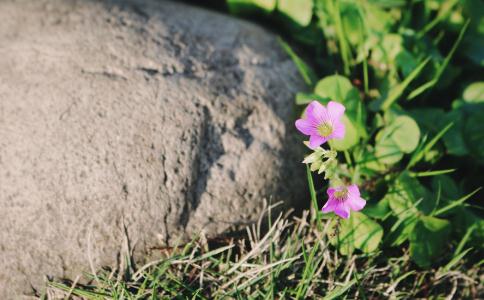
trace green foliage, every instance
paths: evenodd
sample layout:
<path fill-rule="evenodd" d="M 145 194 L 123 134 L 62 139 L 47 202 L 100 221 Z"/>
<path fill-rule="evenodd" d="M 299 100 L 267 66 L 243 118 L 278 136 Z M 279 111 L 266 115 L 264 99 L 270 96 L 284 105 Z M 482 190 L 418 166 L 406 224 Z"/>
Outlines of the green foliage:
<path fill-rule="evenodd" d="M 427 216 L 421 216 L 416 223 L 409 237 L 410 243 L 410 255 L 417 264 L 422 267 L 430 267 L 433 259 L 434 260 L 444 253 L 445 253 L 446 249 L 447 240 L 450 234 L 450 222 L 446 220 Z"/>
<path fill-rule="evenodd" d="M 470 103 L 480 103 L 484 102 L 484 82 L 476 82 L 467 86 L 463 93 L 462 97 L 465 102 Z"/>
<path fill-rule="evenodd" d="M 416 122 L 409 116 L 402 115 L 392 119 L 390 124 L 379 131 L 376 136 L 375 141 L 376 141 L 375 150 L 376 157 L 382 164 L 393 164 L 401 160 L 404 154 L 413 152 L 417 147 L 420 137 L 420 131 Z"/>
<path fill-rule="evenodd" d="M 294 60 L 307 84 L 314 91 L 297 93 L 296 105 L 305 105 L 314 100 L 325 104 L 332 100 L 342 103 L 346 108 L 345 118 L 346 134 L 345 139 L 329 141 L 332 148 L 344 152 L 345 168 L 335 171 L 357 183 L 379 184 L 380 192 L 369 190 L 367 196 L 369 202 L 363 213 L 356 213 L 348 220 L 341 222 L 339 241 L 336 236 L 331 240 L 341 253 L 349 255 L 356 250 L 368 252 L 386 245 L 397 246 L 409 244 L 411 258 L 421 267 L 430 267 L 447 253 L 440 250 L 459 244 L 454 239 L 466 234 L 470 224 L 457 226 L 450 222 L 453 218 L 459 218 L 470 211 L 465 206 L 477 184 L 484 182 L 484 177 L 477 167 L 484 164 L 484 82 L 475 81 L 475 74 L 482 74 L 482 61 L 483 19 L 484 7 L 481 2 L 472 0 L 460 1 L 453 0 L 413 2 L 384 1 L 319 0 L 298 2 L 279 1 L 271 16 L 286 25 L 287 33 L 296 41 L 311 47 L 318 56 L 312 69 L 284 42 L 283 47 Z M 369 247 L 356 241 L 368 231 L 372 230 L 369 225 L 381 228 Z M 468 235 L 466 243 L 473 244 L 479 238 L 477 225 Z M 478 214 L 473 214 L 473 223 L 482 224 Z M 354 223 L 364 222 L 361 231 Z M 456 176 L 457 172 L 468 176 Z"/>
<path fill-rule="evenodd" d="M 383 235 L 383 228 L 376 222 L 364 214 L 359 212 L 352 212 L 350 218 L 342 220 L 333 219 L 331 223 L 336 233 L 330 233 L 330 242 L 339 249 L 340 253 L 348 255 L 353 253 L 354 249 L 358 249 L 365 253 L 370 253 L 376 250 L 378 247 Z"/>
<path fill-rule="evenodd" d="M 277 8 L 279 12 L 287 17 L 298 25 L 303 27 L 308 26 L 312 18 L 313 12 L 313 0 L 277 0 Z"/>
<path fill-rule="evenodd" d="M 346 108 L 345 118 L 346 134 L 345 139 L 329 141 L 331 148 L 345 152 L 339 159 L 343 166 L 338 172 L 355 183 L 368 186 L 365 196 L 369 203 L 362 213 L 354 213 L 350 219 L 340 222 L 339 235 L 330 239 L 340 252 L 349 255 L 355 251 L 370 252 L 387 247 L 408 245 L 412 259 L 419 267 L 426 268 L 442 262 L 448 257 L 447 264 L 455 266 L 457 256 L 447 257 L 454 246 L 464 256 L 464 244 L 473 245 L 482 241 L 482 218 L 470 208 L 477 205 L 473 197 L 484 180 L 482 169 L 484 162 L 484 84 L 478 74 L 483 74 L 484 8 L 482 1 L 472 0 L 413 1 L 293 0 L 278 0 L 277 4 L 265 18 L 284 25 L 286 39 L 306 47 L 305 57 L 311 59 L 311 68 L 285 41 L 282 46 L 295 62 L 311 91 L 297 93 L 296 104 L 303 106 L 314 100 L 325 104 L 332 100 L 342 103 Z M 366 244 L 359 242 L 371 230 L 379 232 Z"/>

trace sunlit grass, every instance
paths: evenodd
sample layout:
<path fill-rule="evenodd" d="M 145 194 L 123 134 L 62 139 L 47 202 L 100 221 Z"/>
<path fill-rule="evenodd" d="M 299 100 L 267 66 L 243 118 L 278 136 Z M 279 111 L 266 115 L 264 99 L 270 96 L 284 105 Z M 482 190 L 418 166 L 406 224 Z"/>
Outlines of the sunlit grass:
<path fill-rule="evenodd" d="M 325 299 L 408 299 L 433 297 L 445 299 L 476 299 L 482 291 L 480 280 L 480 264 L 471 262 L 475 251 L 465 250 L 443 267 L 421 271 L 411 263 L 407 248 L 403 248 L 391 258 L 380 252 L 368 254 L 355 254 L 348 257 L 342 256 L 329 244 L 328 235 L 333 233 L 329 220 L 322 220 L 318 230 L 318 218 L 311 218 L 309 211 L 304 211 L 301 217 L 291 216 L 291 212 L 279 213 L 275 218 L 271 218 L 273 207 L 268 207 L 259 221 L 248 227 L 245 235 L 213 239 L 201 236 L 186 244 L 160 250 L 161 259 L 133 270 L 129 262 L 124 270 L 105 270 L 85 276 L 90 284 L 83 285 L 73 282 L 50 282 L 43 299 L 268 299 L 306 299 L 310 298 Z"/>

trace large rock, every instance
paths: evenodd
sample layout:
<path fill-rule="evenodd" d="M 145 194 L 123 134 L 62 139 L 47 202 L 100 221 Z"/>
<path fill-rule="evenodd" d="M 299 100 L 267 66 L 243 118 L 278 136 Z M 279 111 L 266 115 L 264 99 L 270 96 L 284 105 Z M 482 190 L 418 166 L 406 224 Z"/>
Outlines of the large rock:
<path fill-rule="evenodd" d="M 114 2 L 31 0 L 29 1 L 0 1 L 0 299 L 8 299 L 43 288 L 46 276 L 75 278 L 80 272 L 116 264 L 128 240 L 139 260 L 153 247 L 174 242 L 203 230 L 208 236 L 218 234 L 237 224 L 246 224 L 257 217 L 265 198 L 289 203 L 301 189 L 301 180 L 296 173 L 300 159 L 290 150 L 295 142 L 292 122 L 295 118 L 292 101 L 295 92 L 303 87 L 294 65 L 281 50 L 274 35 L 246 22 L 205 10 L 165 1 Z"/>

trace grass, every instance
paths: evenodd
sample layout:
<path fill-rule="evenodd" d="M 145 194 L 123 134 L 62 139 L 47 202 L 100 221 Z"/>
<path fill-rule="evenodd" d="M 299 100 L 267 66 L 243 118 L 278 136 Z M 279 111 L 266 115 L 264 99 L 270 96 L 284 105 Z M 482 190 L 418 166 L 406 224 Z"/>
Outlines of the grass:
<path fill-rule="evenodd" d="M 134 263 L 129 261 L 122 270 L 103 269 L 96 274 L 85 274 L 83 280 L 89 284 L 79 284 L 79 279 L 74 281 L 50 281 L 42 299 L 309 299 L 414 299 L 418 298 L 443 299 L 477 299 L 484 296 L 481 265 L 483 261 L 473 264 L 468 256 L 472 249 L 465 250 L 440 268 L 420 270 L 411 263 L 408 251 L 405 247 L 390 257 L 380 252 L 369 254 L 355 254 L 351 256 L 341 256 L 329 243 L 328 236 L 335 233 L 335 228 L 331 228 L 329 220 L 322 220 L 318 229 L 318 218 L 311 218 L 309 211 L 304 211 L 301 216 L 294 216 L 292 212 L 280 213 L 273 219 L 275 205 L 266 208 L 258 221 L 248 227 L 243 235 L 214 239 L 210 239 L 202 235 L 186 244 L 160 250 L 160 259 L 135 269 Z"/>

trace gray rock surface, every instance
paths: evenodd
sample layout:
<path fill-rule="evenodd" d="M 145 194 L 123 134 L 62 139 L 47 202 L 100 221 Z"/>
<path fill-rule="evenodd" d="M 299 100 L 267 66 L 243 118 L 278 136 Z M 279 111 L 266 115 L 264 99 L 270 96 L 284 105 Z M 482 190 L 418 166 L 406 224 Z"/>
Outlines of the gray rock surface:
<path fill-rule="evenodd" d="M 257 218 L 266 197 L 291 203 L 301 189 L 302 180 L 297 181 L 300 157 L 294 155 L 293 94 L 304 87 L 293 64 L 280 48 L 274 35 L 255 25 L 210 11 L 166 1 L 75 1 L 25 0 L 0 2 L 0 299 L 14 299 L 43 289 L 45 277 L 74 278 L 81 272 L 119 263 L 128 242 L 138 260 L 142 261 L 153 247 L 170 244 L 204 230 L 208 236 L 217 235 L 238 224 L 244 224 Z"/>

